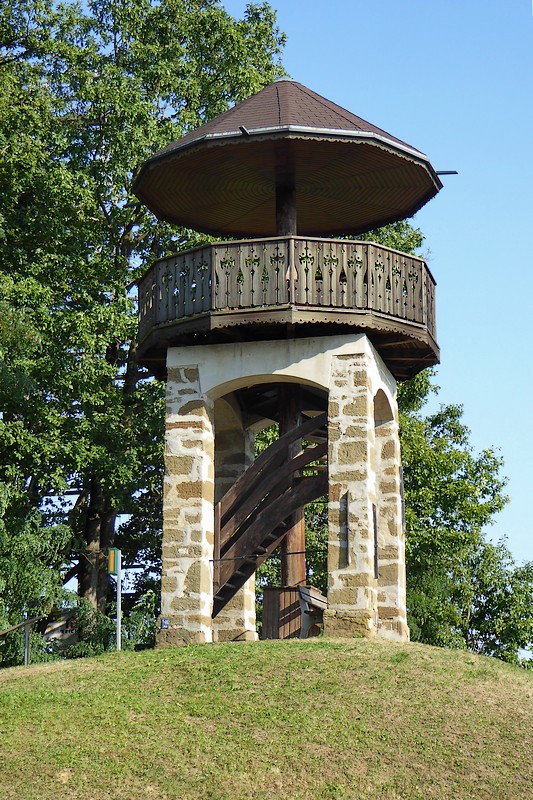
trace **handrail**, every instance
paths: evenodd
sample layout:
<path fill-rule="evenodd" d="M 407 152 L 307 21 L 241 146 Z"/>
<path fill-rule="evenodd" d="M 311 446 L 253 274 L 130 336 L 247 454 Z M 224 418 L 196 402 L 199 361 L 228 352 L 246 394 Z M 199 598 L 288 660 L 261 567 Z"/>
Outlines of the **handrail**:
<path fill-rule="evenodd" d="M 0 638 L 18 629 L 34 624 L 39 621 L 47 617 L 47 615 L 45 614 L 29 619 L 25 620 L 22 622 L 16 625 L 2 631 L 0 631 Z"/>

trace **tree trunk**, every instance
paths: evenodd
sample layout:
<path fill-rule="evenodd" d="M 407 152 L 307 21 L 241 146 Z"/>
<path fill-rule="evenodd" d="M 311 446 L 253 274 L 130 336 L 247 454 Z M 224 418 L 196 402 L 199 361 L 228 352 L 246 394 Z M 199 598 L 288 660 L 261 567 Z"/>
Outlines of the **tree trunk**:
<path fill-rule="evenodd" d="M 88 600 L 94 608 L 105 614 L 106 609 L 109 581 L 107 571 L 107 556 L 109 547 L 113 546 L 116 514 L 110 507 L 99 479 L 93 476 L 90 481 L 90 488 L 89 501 L 85 517 L 85 525 L 84 536 L 86 544 L 86 549 L 80 558 L 78 570 L 78 594 Z"/>

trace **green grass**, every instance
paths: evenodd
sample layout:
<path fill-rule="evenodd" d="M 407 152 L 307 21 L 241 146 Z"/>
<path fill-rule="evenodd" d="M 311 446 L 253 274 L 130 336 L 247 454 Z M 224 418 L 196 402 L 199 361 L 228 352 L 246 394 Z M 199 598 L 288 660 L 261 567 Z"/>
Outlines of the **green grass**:
<path fill-rule="evenodd" d="M 363 798 L 367 800 L 522 799 L 533 797 L 533 675 L 492 659 L 416 645 L 404 645 L 360 639 L 348 643 L 319 640 L 197 646 L 174 650 L 113 654 L 99 658 L 0 671 L 0 799 L 7 800 L 81 799 L 86 800 L 234 800 Z"/>

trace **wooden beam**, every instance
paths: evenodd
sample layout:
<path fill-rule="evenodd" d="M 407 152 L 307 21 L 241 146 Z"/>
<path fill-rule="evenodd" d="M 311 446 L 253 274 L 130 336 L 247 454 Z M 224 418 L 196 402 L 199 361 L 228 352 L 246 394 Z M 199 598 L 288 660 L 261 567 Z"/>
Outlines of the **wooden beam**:
<path fill-rule="evenodd" d="M 274 468 L 285 460 L 287 445 L 302 438 L 327 424 L 327 414 L 325 413 L 306 421 L 298 430 L 289 431 L 266 449 L 237 481 L 220 501 L 221 522 L 224 524 L 235 503 L 241 501 L 242 494 L 246 491 L 248 486 L 262 473 Z"/>
<path fill-rule="evenodd" d="M 301 478 L 296 486 L 288 488 L 281 496 L 265 506 L 246 532 L 246 536 L 231 546 L 222 558 L 220 564 L 220 587 L 224 585 L 238 568 L 240 562 L 244 561 L 260 547 L 265 538 L 265 532 L 273 530 L 299 508 L 319 497 L 327 491 L 327 474 L 321 473 L 317 475 Z"/>
<path fill-rule="evenodd" d="M 293 183 L 276 183 L 276 227 L 278 236 L 297 236 L 296 194 L 296 190 Z"/>
<path fill-rule="evenodd" d="M 313 461 L 323 458 L 327 454 L 328 442 L 324 442 L 314 447 L 309 447 L 293 459 L 289 459 L 277 469 L 273 470 L 261 480 L 245 499 L 226 520 L 219 534 L 219 552 L 224 553 L 225 546 L 238 529 L 249 519 L 253 516 L 253 512 L 260 506 L 262 500 L 268 495 L 270 500 L 277 495 L 279 496 L 287 487 L 287 480 L 294 472 L 302 469 Z"/>
<path fill-rule="evenodd" d="M 288 522 L 288 531 L 281 544 L 281 581 L 284 586 L 306 585 L 305 530 L 304 507 L 302 506 L 294 510 L 291 518 Z M 299 428 L 301 424 L 301 399 L 299 386 L 292 384 L 280 384 L 278 397 L 279 403 L 279 424 L 280 436 Z M 291 460 L 301 448 L 301 439 L 297 439 L 289 448 L 288 455 Z"/>

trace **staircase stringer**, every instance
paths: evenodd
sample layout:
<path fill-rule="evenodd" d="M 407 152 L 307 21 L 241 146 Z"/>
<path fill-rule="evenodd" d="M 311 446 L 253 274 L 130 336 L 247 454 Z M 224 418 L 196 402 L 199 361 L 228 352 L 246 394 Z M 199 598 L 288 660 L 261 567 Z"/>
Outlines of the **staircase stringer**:
<path fill-rule="evenodd" d="M 327 471 L 301 477 L 302 469 L 314 469 L 310 462 L 322 460 L 327 456 L 327 428 L 327 414 L 320 414 L 282 436 L 261 454 L 215 507 L 215 531 L 213 568 L 214 599 L 213 617 L 215 617 L 284 538 L 294 511 L 327 492 Z M 289 457 L 289 447 L 298 440 L 315 434 L 321 432 L 319 445 L 305 448 L 293 457 Z"/>

